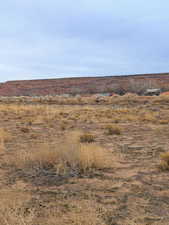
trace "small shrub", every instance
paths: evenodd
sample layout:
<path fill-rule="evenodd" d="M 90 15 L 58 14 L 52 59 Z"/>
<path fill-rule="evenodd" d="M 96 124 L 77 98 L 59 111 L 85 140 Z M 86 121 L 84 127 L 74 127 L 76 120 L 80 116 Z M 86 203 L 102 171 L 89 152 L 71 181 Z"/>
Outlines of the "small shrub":
<path fill-rule="evenodd" d="M 117 125 L 107 125 L 106 128 L 106 134 L 109 135 L 120 135 L 122 131 L 121 127 L 120 127 Z"/>
<path fill-rule="evenodd" d="M 164 152 L 166 153 L 162 153 L 161 156 L 160 168 L 163 170 L 169 170 L 169 152 Z"/>
<path fill-rule="evenodd" d="M 82 143 L 86 143 L 84 142 L 88 143 L 91 143 L 95 141 L 95 136 L 93 134 L 89 133 L 83 133 L 85 134 L 81 134 L 80 137 L 80 142 Z"/>

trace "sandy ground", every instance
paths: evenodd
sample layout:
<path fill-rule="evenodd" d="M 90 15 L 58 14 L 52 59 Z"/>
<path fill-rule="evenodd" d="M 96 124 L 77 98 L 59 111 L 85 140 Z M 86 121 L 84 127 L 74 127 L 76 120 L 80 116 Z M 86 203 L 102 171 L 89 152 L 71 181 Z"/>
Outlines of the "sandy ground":
<path fill-rule="evenodd" d="M 121 135 L 106 135 L 104 127 L 113 122 L 113 116 L 93 117 L 91 115 L 98 110 L 97 106 L 91 106 L 87 108 L 88 117 L 86 114 L 86 106 L 82 107 L 78 106 L 50 106 L 62 111 L 61 117 L 51 121 L 37 120 L 30 122 L 33 116 L 28 111 L 26 114 L 5 109 L 0 111 L 0 126 L 10 132 L 11 138 L 5 142 L 5 146 L 1 152 L 0 182 L 1 194 L 1 198 L 5 198 L 3 193 L 12 193 L 20 198 L 24 199 L 26 195 L 30 195 L 30 200 L 21 206 L 25 211 L 25 216 L 31 209 L 34 213 L 31 223 L 28 221 L 22 224 L 54 224 L 98 225 L 102 224 L 109 225 L 169 225 L 169 171 L 160 171 L 159 166 L 161 153 L 168 151 L 169 137 L 169 131 L 168 122 L 162 124 L 157 121 L 151 120 L 143 121 L 135 119 L 125 120 L 126 113 L 119 114 L 121 119 L 116 124 L 123 129 Z M 111 153 L 112 161 L 112 167 L 93 171 L 91 173 L 69 176 L 59 176 L 55 173 L 29 174 L 25 174 L 6 163 L 9 156 L 17 151 L 23 151 L 26 149 L 33 148 L 39 143 L 47 142 L 54 146 L 57 145 L 57 140 L 63 136 L 65 132 L 70 132 L 78 129 L 93 133 L 96 138 L 95 142 L 106 149 Z M 163 109 L 159 106 L 150 105 L 148 110 L 153 113 L 154 111 L 160 113 L 160 120 L 169 118 L 169 105 Z M 99 110 L 100 115 L 108 111 L 111 115 L 112 106 L 99 106 Z M 129 106 L 123 106 L 124 109 Z"/>

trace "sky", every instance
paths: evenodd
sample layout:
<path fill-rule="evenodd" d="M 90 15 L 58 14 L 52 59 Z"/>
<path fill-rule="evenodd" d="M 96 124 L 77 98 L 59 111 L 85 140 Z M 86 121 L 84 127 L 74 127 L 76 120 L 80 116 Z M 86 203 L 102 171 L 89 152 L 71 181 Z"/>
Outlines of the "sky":
<path fill-rule="evenodd" d="M 8 80 L 29 79 L 38 79 L 81 76 L 123 75 L 127 74 L 148 73 L 169 72 L 169 0 L 104 0 L 21 0 L 6 0 L 1 2 L 0 9 L 0 83 Z"/>

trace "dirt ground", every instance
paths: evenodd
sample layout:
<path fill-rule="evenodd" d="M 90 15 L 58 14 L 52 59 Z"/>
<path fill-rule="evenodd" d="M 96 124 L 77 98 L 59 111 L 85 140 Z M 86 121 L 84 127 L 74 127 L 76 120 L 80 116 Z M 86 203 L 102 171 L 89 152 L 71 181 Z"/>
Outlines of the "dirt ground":
<path fill-rule="evenodd" d="M 131 105 L 126 102 L 126 105 L 87 105 L 83 106 L 73 105 L 62 106 L 52 105 L 32 105 L 18 104 L 0 105 L 0 134 L 1 138 L 0 177 L 0 196 L 1 200 L 0 207 L 0 224 L 37 225 L 73 225 L 169 225 L 169 171 L 163 171 L 159 168 L 160 160 L 160 154 L 168 151 L 169 139 L 169 107 L 168 102 L 164 103 L 139 105 Z M 15 153 L 27 151 L 30 149 L 35 149 L 38 144 L 47 144 L 52 148 L 59 148 L 59 140 L 63 138 L 66 133 L 71 135 L 71 132 L 78 130 L 93 134 L 95 138 L 94 142 L 108 151 L 111 162 L 110 167 L 93 169 L 84 173 L 73 173 L 59 174 L 54 170 L 42 169 L 37 172 L 36 168 L 32 168 L 26 172 L 19 168 L 15 167 L 12 159 L 17 161 L 17 156 L 15 159 Z M 119 127 L 121 131 L 120 134 L 107 134 L 107 125 Z"/>

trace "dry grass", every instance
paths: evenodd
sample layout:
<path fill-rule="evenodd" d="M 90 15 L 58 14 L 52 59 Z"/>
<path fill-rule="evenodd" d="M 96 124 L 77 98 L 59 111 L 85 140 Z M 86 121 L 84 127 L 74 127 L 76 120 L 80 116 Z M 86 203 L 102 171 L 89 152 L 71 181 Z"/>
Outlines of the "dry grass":
<path fill-rule="evenodd" d="M 80 142 L 83 143 L 88 142 L 86 143 L 91 143 L 95 141 L 95 135 L 94 135 L 90 133 L 83 133 L 85 134 L 81 134 L 80 137 Z"/>
<path fill-rule="evenodd" d="M 106 130 L 106 134 L 109 135 L 119 135 L 123 132 L 122 131 L 121 127 L 115 124 L 113 125 L 109 124 L 111 125 L 107 125 L 105 128 Z"/>
<path fill-rule="evenodd" d="M 140 120 L 144 122 L 156 122 L 157 120 L 157 116 L 156 118 L 157 114 L 158 113 L 150 112 L 146 112 L 141 115 L 140 116 Z"/>
<path fill-rule="evenodd" d="M 11 139 L 11 137 L 10 133 L 3 128 L 0 128 L 0 149 L 2 152 L 5 148 L 5 143 Z"/>
<path fill-rule="evenodd" d="M 99 97 L 100 101 L 99 102 L 97 101 L 98 97 L 98 95 L 92 95 L 89 97 L 82 96 L 80 97 L 74 97 L 54 96 L 45 96 L 36 98 L 30 97 L 20 97 L 14 98 L 16 97 L 10 97 L 0 98 L 0 102 L 6 107 L 11 108 L 10 104 L 16 105 L 14 113 L 15 112 L 17 115 L 18 111 L 18 106 L 20 103 L 31 104 L 29 103 L 39 104 L 50 105 L 54 104 L 61 105 L 86 105 L 86 104 L 90 105 L 101 104 L 107 105 L 118 104 L 116 105 L 144 104 L 148 103 L 155 104 L 168 104 L 169 100 L 169 96 L 167 95 L 153 96 L 137 96 L 136 94 L 128 93 L 124 94 L 126 95 L 121 96 L 117 95 L 109 97 L 107 96 L 103 96 Z"/>
<path fill-rule="evenodd" d="M 0 202 L 0 224 L 3 225 L 33 225 L 34 216 L 35 216 L 33 209 L 27 209 L 27 203 L 31 200 L 31 196 L 29 194 L 13 191 L 5 190 L 1 190 L 0 197 L 1 201 Z"/>
<path fill-rule="evenodd" d="M 46 224 L 49 225 L 106 225 L 106 224 L 102 218 L 102 216 L 98 209 L 97 204 L 98 203 L 92 203 L 88 200 L 83 200 L 85 201 L 78 201 L 74 202 L 74 209 L 69 211 L 63 215 L 64 214 L 60 214 L 60 217 L 57 217 L 57 219 L 55 214 L 52 219 L 51 215 L 50 218 Z"/>
<path fill-rule="evenodd" d="M 29 194 L 22 192 L 17 191 L 1 190 L 0 197 L 1 200 L 0 205 L 0 224 L 3 225 L 43 225 L 41 224 L 48 225 L 81 225 L 85 224 L 86 225 L 106 225 L 97 211 L 97 206 L 95 202 L 90 202 L 90 200 L 76 201 L 72 201 L 72 199 L 64 200 L 64 202 L 59 201 L 51 207 L 45 207 L 45 203 L 41 202 L 44 206 L 44 209 L 40 207 L 38 212 L 33 204 L 33 196 Z M 64 214 L 63 212 L 64 209 Z"/>
<path fill-rule="evenodd" d="M 101 169 L 110 166 L 109 154 L 107 150 L 97 145 L 92 143 L 88 143 L 84 144 L 79 142 L 80 137 L 78 132 L 74 132 L 76 133 L 71 133 L 66 136 L 63 141 L 59 141 L 55 148 L 49 144 L 42 144 L 34 149 L 30 149 L 25 151 L 19 151 L 15 153 L 12 157 L 8 157 L 7 162 L 9 164 L 13 164 L 16 168 L 24 170 L 26 172 L 32 169 L 53 169 L 59 174 L 69 173 L 71 171 L 75 170 L 80 173 L 84 173 L 93 169 Z"/>
<path fill-rule="evenodd" d="M 153 169 L 160 153 L 167 149 L 168 143 L 168 133 L 167 124 L 169 120 L 168 107 L 168 100 L 157 97 L 140 97 L 132 95 L 119 97 L 105 97 L 104 102 L 99 105 L 82 105 L 86 104 L 96 104 L 95 97 L 74 99 L 62 98 L 41 99 L 41 102 L 34 100 L 37 104 L 0 104 L 1 126 L 0 134 L 5 150 L 1 155 L 1 185 L 7 192 L 1 190 L 0 197 L 1 201 L 0 208 L 0 224 L 5 225 L 67 225 L 141 224 L 148 224 L 146 219 L 141 220 L 136 217 L 137 211 L 140 217 L 145 215 L 150 217 L 163 216 L 158 210 L 157 203 L 165 210 L 169 209 L 162 195 L 168 195 L 167 188 L 167 173 L 162 173 Z M 169 153 L 165 153 L 161 158 L 161 168 L 169 171 Z M 151 188 L 141 181 L 151 178 Z M 80 132 L 72 132 L 73 129 L 93 132 L 90 133 Z M 82 104 L 80 105 L 56 105 L 57 101 L 61 104 Z M 151 203 L 144 198 L 146 188 L 146 199 L 152 199 Z M 123 129 L 130 132 L 124 132 L 124 136 L 118 136 L 123 133 Z M 166 224 L 158 220 L 157 225 Z M 157 183 L 161 190 L 157 192 Z M 146 208 L 151 209 L 148 214 Z M 12 133 L 12 138 L 7 135 Z M 140 168 L 144 172 L 140 174 Z M 159 105 L 163 101 L 164 105 Z M 48 106 L 49 102 L 53 105 Z"/>
<path fill-rule="evenodd" d="M 114 122 L 112 123 L 117 123 L 129 121 L 131 122 L 133 121 L 145 123 L 145 122 L 166 124 L 169 120 L 169 118 L 167 117 L 163 119 L 158 116 L 159 112 L 154 112 L 147 108 L 140 108 L 139 102 L 136 103 L 136 106 L 131 107 L 132 103 L 126 104 L 126 96 L 120 97 L 121 102 L 117 102 L 116 107 L 112 108 L 104 107 L 105 106 L 99 107 L 98 106 L 97 111 L 94 106 L 81 106 L 77 105 L 73 107 L 58 106 L 58 107 L 53 106 L 41 105 L 18 105 L 14 104 L 6 105 L 0 105 L 0 111 L 3 115 L 5 114 L 12 115 L 12 117 L 18 119 L 18 118 L 22 121 L 24 126 L 39 125 L 44 125 L 48 127 L 52 127 L 59 122 L 60 126 L 62 130 L 67 130 L 69 123 L 79 122 L 86 123 L 98 123 L 102 122 L 109 123 Z M 142 97 L 136 97 L 141 101 Z M 124 100 L 125 105 L 122 104 Z M 132 96 L 132 98 L 137 98 L 133 96 Z M 150 100 L 149 104 L 152 102 Z M 111 96 L 109 100 L 111 100 Z"/>
<path fill-rule="evenodd" d="M 160 168 L 163 170 L 169 170 L 169 152 L 164 152 L 166 153 L 162 153 L 161 156 Z"/>

